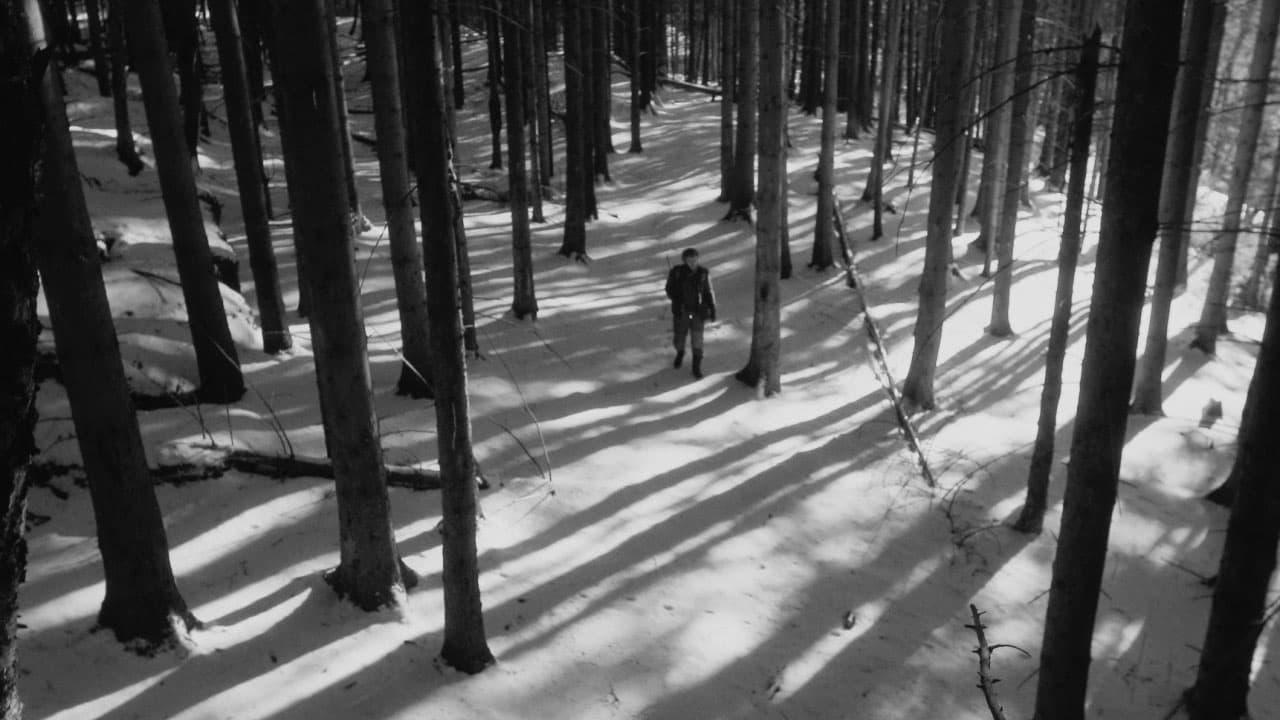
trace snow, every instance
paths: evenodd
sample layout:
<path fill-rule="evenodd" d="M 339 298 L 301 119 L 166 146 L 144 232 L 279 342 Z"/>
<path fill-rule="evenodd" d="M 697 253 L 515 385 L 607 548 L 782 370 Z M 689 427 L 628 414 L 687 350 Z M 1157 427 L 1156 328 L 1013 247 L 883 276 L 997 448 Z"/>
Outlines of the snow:
<path fill-rule="evenodd" d="M 139 658 L 93 627 L 103 588 L 89 499 L 82 482 L 65 475 L 32 492 L 32 512 L 48 519 L 30 532 L 30 571 L 21 591 L 21 688 L 30 718 L 779 718 L 972 719 L 988 717 L 977 688 L 968 604 L 984 610 L 989 641 L 1023 648 L 997 650 L 993 668 L 1009 718 L 1030 718 L 1092 272 L 1093 236 L 1082 257 L 1057 439 L 1057 463 L 1045 534 L 1026 538 L 1004 525 L 1019 508 L 1036 423 L 1062 199 L 1033 185 L 1036 209 L 1021 214 L 1011 339 L 986 336 L 991 289 L 964 248 L 972 233 L 954 241 L 967 279 L 952 279 L 937 384 L 942 408 L 915 417 L 939 487 L 924 486 L 871 368 L 857 303 L 839 272 L 806 269 L 813 219 L 818 120 L 793 114 L 790 213 L 796 276 L 784 282 L 783 394 L 763 401 L 732 379 L 750 344 L 753 233 L 745 224 L 720 222 L 717 161 L 718 105 L 697 94 L 665 89 L 658 113 L 644 115 L 644 154 L 610 156 L 614 183 L 598 188 L 602 216 L 588 227 L 589 266 L 558 258 L 563 206 L 553 203 L 532 233 L 540 314 L 534 323 L 510 318 L 509 212 L 480 200 L 466 208 L 483 360 L 469 362 L 476 453 L 494 488 L 484 492 L 478 541 L 487 632 L 498 664 L 478 676 L 459 675 L 437 661 L 443 623 L 438 495 L 391 488 L 394 527 L 404 560 L 423 576 L 400 610 L 366 614 L 336 599 L 319 575 L 336 563 L 336 508 L 331 481 L 279 480 L 234 473 L 178 486 L 157 485 L 180 589 L 204 626 L 176 650 Z M 1248 315 L 1212 360 L 1186 349 L 1184 330 L 1171 343 L 1164 419 L 1133 417 L 1094 642 L 1089 717 L 1163 718 L 1192 680 L 1210 602 L 1200 578 L 1215 573 L 1226 513 L 1196 499 L 1228 471 L 1262 320 Z M 202 462 L 214 446 L 323 455 L 306 323 L 291 317 L 296 350 L 270 358 L 254 343 L 253 296 L 224 127 L 215 117 L 215 138 L 202 148 L 200 185 L 225 197 L 222 226 L 241 261 L 248 303 L 224 289 L 251 391 L 241 403 L 146 411 L 138 419 L 152 463 Z M 133 381 L 180 389 L 194 377 L 178 290 L 132 271 L 167 272 L 165 225 L 152 168 L 131 179 L 112 160 L 110 106 L 73 73 L 77 144 L 97 228 L 129 239 L 126 252 L 103 267 Z M 868 208 L 859 203 L 868 152 L 862 140 L 838 146 L 838 192 L 856 237 L 858 262 L 896 379 L 907 375 L 928 188 L 905 189 L 907 145 L 891 178 L 885 240 L 871 244 Z M 434 412 L 428 404 L 396 396 L 398 328 L 374 156 L 355 143 L 362 197 L 375 228 L 358 239 L 374 389 L 388 463 L 434 463 Z M 660 287 L 669 261 L 696 245 L 716 284 L 721 322 L 707 329 L 707 378 L 670 368 L 669 317 Z M 480 78 L 470 76 L 458 148 L 463 179 L 488 177 L 489 145 Z M 65 396 L 56 382 L 41 386 L 40 461 L 77 459 Z M 1265 633 L 1252 704 L 1261 709 L 1280 701 L 1276 654 Z M 1173 329 L 1193 323 L 1208 266 L 1200 258 L 1190 291 L 1174 304 Z M 287 304 L 296 304 L 290 229 L 284 220 L 274 226 Z M 1201 408 L 1211 397 L 1223 401 L 1225 417 L 1210 429 L 1197 428 Z M 625 151 L 624 84 L 618 83 L 614 144 Z M 371 133 L 372 117 L 356 114 L 358 130 Z M 278 176 L 275 207 L 286 207 Z M 351 104 L 368 105 L 364 86 Z"/>

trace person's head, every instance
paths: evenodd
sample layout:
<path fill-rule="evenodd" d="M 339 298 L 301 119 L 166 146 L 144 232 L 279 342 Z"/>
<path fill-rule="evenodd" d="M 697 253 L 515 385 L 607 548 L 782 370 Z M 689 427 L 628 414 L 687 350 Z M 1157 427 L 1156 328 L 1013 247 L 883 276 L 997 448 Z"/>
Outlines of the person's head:
<path fill-rule="evenodd" d="M 688 248 L 682 252 L 682 261 L 691 269 L 696 269 L 699 264 L 699 252 L 693 248 Z"/>

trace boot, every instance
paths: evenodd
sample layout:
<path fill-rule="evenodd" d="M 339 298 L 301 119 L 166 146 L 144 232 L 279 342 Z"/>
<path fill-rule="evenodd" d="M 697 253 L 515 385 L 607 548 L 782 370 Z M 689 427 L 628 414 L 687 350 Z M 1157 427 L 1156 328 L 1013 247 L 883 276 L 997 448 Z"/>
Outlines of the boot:
<path fill-rule="evenodd" d="M 703 378 L 702 365 L 703 352 L 699 350 L 693 350 L 692 373 L 695 378 L 699 379 Z"/>
<path fill-rule="evenodd" d="M 678 368 L 682 367 L 683 362 L 685 353 L 683 349 L 678 349 L 673 363 L 673 368 Z"/>

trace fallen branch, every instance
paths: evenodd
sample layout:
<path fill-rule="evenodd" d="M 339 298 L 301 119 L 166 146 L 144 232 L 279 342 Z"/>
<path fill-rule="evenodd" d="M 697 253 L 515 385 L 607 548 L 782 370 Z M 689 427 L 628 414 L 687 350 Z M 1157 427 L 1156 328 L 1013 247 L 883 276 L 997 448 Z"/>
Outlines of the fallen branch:
<path fill-rule="evenodd" d="M 982 613 L 971 603 L 969 606 L 974 623 L 965 625 L 975 632 L 979 644 L 975 652 L 978 656 L 979 660 L 978 674 L 979 682 L 978 686 L 982 691 L 993 720 L 1007 720 L 1003 710 L 999 703 L 995 687 L 996 680 L 991 677 L 991 648 L 987 643 L 981 618 Z"/>
<path fill-rule="evenodd" d="M 923 450 L 917 433 L 903 405 L 887 361 L 887 353 L 879 330 L 870 311 L 870 306 L 863 291 L 863 285 L 858 275 L 851 251 L 846 227 L 838 200 L 833 196 L 833 213 L 836 232 L 845 266 L 848 285 L 857 295 L 861 304 L 863 319 L 873 361 L 873 370 L 886 393 L 894 409 L 897 423 L 905 438 L 909 447 L 916 456 L 920 471 L 928 486 L 935 487 L 936 481 Z"/>
<path fill-rule="evenodd" d="M 698 92 L 710 95 L 713 101 L 719 97 L 722 92 L 720 87 L 708 86 L 689 82 L 668 77 L 661 77 L 659 83 L 695 92 Z"/>

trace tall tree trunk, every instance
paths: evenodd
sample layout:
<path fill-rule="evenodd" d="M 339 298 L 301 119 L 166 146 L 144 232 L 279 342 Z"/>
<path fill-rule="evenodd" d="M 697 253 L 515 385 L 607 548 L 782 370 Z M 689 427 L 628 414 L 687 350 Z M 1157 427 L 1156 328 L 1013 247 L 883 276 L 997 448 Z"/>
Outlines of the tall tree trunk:
<path fill-rule="evenodd" d="M 332 5 L 323 0 L 273 0 L 278 48 L 276 71 L 288 108 L 308 108 L 308 112 L 288 112 L 291 137 L 289 149 L 300 151 L 285 160 L 296 165 L 296 175 L 304 184 L 293 211 L 310 217 L 296 243 L 307 265 L 303 280 L 311 286 L 312 313 L 309 318 L 326 441 L 333 464 L 339 516 L 339 566 L 325 575 L 337 594 L 365 610 L 397 605 L 404 591 L 391 528 L 389 501 L 372 392 L 359 290 L 355 270 L 354 248 L 340 138 L 343 133 L 330 39 Z"/>
<path fill-rule="evenodd" d="M 456 109 L 463 109 L 465 101 L 464 70 L 463 65 L 461 35 L 462 20 L 460 11 L 461 5 L 461 0 L 447 0 L 448 10 L 451 20 L 450 25 L 451 37 L 450 46 L 452 54 L 453 92 L 453 104 Z"/>
<path fill-rule="evenodd" d="M 545 223 L 543 198 L 545 186 L 541 183 L 544 173 L 542 167 L 544 148 L 552 140 L 542 133 L 541 120 L 545 112 L 546 97 L 540 91 L 540 81 L 536 76 L 538 66 L 532 24 L 531 3 L 527 0 L 523 7 L 524 25 L 519 29 L 523 33 L 521 44 L 523 63 L 522 67 L 524 98 L 528 106 L 524 119 L 528 127 L 528 153 L 529 165 L 526 182 L 531 196 L 531 222 Z"/>
<path fill-rule="evenodd" d="M 417 40 L 407 48 L 415 129 L 419 181 L 418 188 L 428 279 L 428 310 L 433 331 L 432 362 L 437 392 L 435 404 L 442 488 L 443 540 L 444 644 L 440 655 L 446 664 L 468 673 L 478 673 L 494 662 L 486 641 L 479 588 L 476 543 L 476 470 L 472 447 L 462 326 L 458 303 L 458 262 L 455 229 L 460 209 L 455 177 L 448 153 L 448 143 L 439 120 L 444 103 L 432 16 L 436 7 L 436 0 L 404 4 L 404 24 Z"/>
<path fill-rule="evenodd" d="M 913 337 L 914 343 L 909 369 L 902 391 L 903 401 L 921 409 L 931 409 L 935 406 L 934 381 L 946 308 L 947 278 L 951 252 L 953 210 L 962 159 L 965 128 L 968 123 L 969 112 L 964 100 L 975 22 L 974 14 L 965 0 L 942 0 L 940 23 L 951 30 L 942 34 L 937 65 L 938 97 L 932 180 L 929 204 L 925 262 L 919 286 L 919 308 Z"/>
<path fill-rule="evenodd" d="M 587 135 L 583 114 L 583 85 L 581 39 L 578 5 L 581 0 L 563 0 L 564 26 L 564 67 L 566 110 L 565 117 L 566 175 L 564 236 L 559 254 L 578 261 L 586 261 L 586 194 L 590 183 L 585 154 Z"/>
<path fill-rule="evenodd" d="M 872 241 L 883 237 L 883 165 L 889 158 L 892 138 L 893 93 L 895 71 L 900 61 L 899 54 L 902 18 L 902 0 L 888 0 L 885 17 L 887 33 L 880 91 L 880 102 L 876 141 L 867 181 L 862 198 L 864 202 L 870 200 L 873 205 L 873 220 Z"/>
<path fill-rule="evenodd" d="M 452 52 L 451 43 L 452 32 L 451 25 L 458 20 L 445 13 L 440 13 L 437 18 L 437 31 L 441 44 L 442 79 L 446 98 L 452 97 L 453 93 Z M 457 128 L 456 108 L 452 102 L 445 102 L 445 122 L 451 145 L 451 151 L 456 152 Z"/>
<path fill-rule="evenodd" d="M 538 308 L 536 299 L 526 187 L 524 127 L 525 116 L 522 41 L 528 26 L 524 10 L 528 0 L 505 0 L 503 18 L 506 82 L 506 100 L 509 158 L 509 203 L 512 217 L 513 287 L 512 313 L 517 319 L 536 318 Z"/>
<path fill-rule="evenodd" d="M 723 10 L 720 19 L 721 52 L 720 85 L 721 89 L 720 108 L 720 152 L 719 152 L 721 187 L 718 202 L 729 202 L 732 192 L 734 157 L 734 117 L 735 99 L 737 94 L 734 58 L 734 41 L 735 31 L 734 12 L 735 6 L 730 2 Z"/>
<path fill-rule="evenodd" d="M 99 93 L 103 98 L 111 96 L 110 69 L 105 46 L 101 12 L 101 0 L 86 0 L 85 4 L 90 34 L 90 46 L 94 64 L 94 71 Z"/>
<path fill-rule="evenodd" d="M 267 209 L 265 189 L 261 181 L 262 164 L 252 111 L 237 15 L 230 0 L 207 0 L 217 41 L 228 126 L 231 137 L 237 183 L 262 327 L 263 348 L 265 352 L 273 354 L 289 349 L 292 345 L 280 286 Z"/>
<path fill-rule="evenodd" d="M 502 132 L 501 73 L 501 54 L 497 0 L 483 0 L 484 4 L 483 11 L 486 30 L 486 39 L 488 58 L 487 69 L 488 111 L 491 145 L 491 158 L 490 169 L 499 169 L 503 168 L 501 137 Z"/>
<path fill-rule="evenodd" d="M 845 55 L 851 59 L 846 86 L 847 99 L 846 108 L 846 122 L 843 137 L 847 139 L 857 139 L 861 128 L 865 121 L 860 116 L 860 97 L 863 72 L 862 68 L 865 62 L 863 44 L 865 32 L 862 20 L 864 0 L 855 0 L 850 3 L 852 10 L 852 16 L 848 24 L 849 28 L 850 47 Z"/>
<path fill-rule="evenodd" d="M 750 220 L 751 206 L 755 196 L 754 177 L 755 173 L 757 100 L 757 47 L 759 39 L 759 17 L 756 9 L 760 0 L 747 0 L 738 7 L 738 68 L 736 74 L 738 79 L 737 116 L 734 162 L 730 187 L 729 210 L 724 219 L 742 218 Z"/>
<path fill-rule="evenodd" d="M 38 282 L 34 255 L 39 208 L 37 188 L 40 181 L 40 151 L 46 132 L 41 112 L 33 112 L 52 54 L 31 45 L 31 20 L 39 21 L 39 6 L 33 1 L 0 5 L 0 123 L 6 130 L 0 137 L 0 155 L 6 159 L 0 166 L 0 334 L 6 350 L 0 354 L 0 496 L 5 500 L 0 509 L 0 719 L 21 720 L 23 706 L 19 695 L 18 636 L 18 589 L 26 574 L 26 503 L 30 482 L 26 467 L 37 449 L 34 434 L 37 420 L 35 370 L 40 323 L 37 314 Z"/>
<path fill-rule="evenodd" d="M 581 94 L 580 100 L 582 122 L 581 126 L 584 170 L 587 179 L 583 187 L 585 214 L 587 219 L 598 219 L 598 209 L 595 193 L 598 167 L 596 162 L 597 150 L 597 119 L 595 71 L 595 55 L 593 47 L 592 21 L 594 0 L 578 0 L 576 21 L 582 36 L 578 39 Z"/>
<path fill-rule="evenodd" d="M 1238 236 L 1242 221 L 1243 207 L 1252 173 L 1261 128 L 1277 34 L 1280 29 L 1280 0 L 1263 0 L 1261 7 L 1248 79 L 1242 102 L 1243 107 L 1222 229 L 1213 240 L 1214 262 L 1202 311 L 1191 345 L 1211 355 L 1215 352 L 1217 336 L 1227 331 L 1227 309 Z"/>
<path fill-rule="evenodd" d="M 1084 715 L 1091 646 L 1125 437 L 1128 395 L 1131 384 L 1149 260 L 1156 230 L 1160 180 L 1177 64 L 1182 10 L 1182 0 L 1127 0 L 1112 133 L 1113 140 L 1104 201 L 1091 310 L 1087 326 L 1080 395 L 1073 433 L 1058 548 L 1055 554 L 1042 650 L 1035 711 L 1038 720 L 1077 720 Z"/>
<path fill-rule="evenodd" d="M 1160 201 L 1160 243 L 1153 294 L 1150 307 L 1144 350 L 1137 368 L 1132 411 L 1139 414 L 1162 415 L 1163 377 L 1167 350 L 1170 309 L 1177 282 L 1178 266 L 1184 243 L 1189 239 L 1187 228 L 1181 225 L 1185 207 L 1194 204 L 1194 198 L 1190 198 L 1195 141 L 1200 114 L 1200 103 L 1207 78 L 1204 69 L 1209 59 L 1210 43 L 1216 16 L 1225 13 L 1225 0 L 1192 0 L 1185 34 L 1184 59 L 1176 81 L 1175 103 L 1162 178 Z"/>
<path fill-rule="evenodd" d="M 595 125 L 593 135 L 595 139 L 595 174 L 605 182 L 610 182 L 607 154 L 616 152 L 612 140 L 612 67 L 609 43 L 609 0 L 593 0 L 590 13 L 592 28 L 592 53 L 594 109 Z"/>
<path fill-rule="evenodd" d="M 334 93 L 337 103 L 338 116 L 340 125 L 340 146 L 343 160 L 344 182 L 349 213 L 349 221 L 354 229 L 360 232 L 368 231 L 373 227 L 363 213 L 354 168 L 354 149 L 351 142 L 349 116 L 342 60 L 338 43 L 337 26 L 337 14 L 334 0 L 325 0 L 326 26 L 328 34 L 327 44 L 333 69 L 331 76 L 335 84 Z"/>
<path fill-rule="evenodd" d="M 991 65 L 985 109 L 987 116 L 983 140 L 983 165 L 977 206 L 975 210 L 979 220 L 979 237 L 974 243 L 984 251 L 983 277 L 991 277 L 1001 208 L 1004 201 L 1010 139 L 1011 101 L 1018 28 L 1021 12 L 1021 0 L 996 0 L 998 8 L 995 14 L 996 34 L 991 50 Z"/>
<path fill-rule="evenodd" d="M 145 167 L 138 154 L 133 135 L 127 95 L 128 54 L 126 47 L 123 4 L 129 0 L 109 0 L 110 4 L 108 19 L 108 39 L 111 49 L 111 75 L 113 106 L 116 134 L 116 153 L 118 158 L 125 166 L 130 176 L 137 176 Z"/>
<path fill-rule="evenodd" d="M 1058 257 L 1058 275 L 1053 312 L 1045 359 L 1045 373 L 1035 440 L 1028 472 L 1026 498 L 1015 525 L 1018 531 L 1037 534 L 1042 530 L 1054 455 L 1058 411 L 1073 302 L 1073 293 L 1082 235 L 1085 186 L 1088 175 L 1089 144 L 1091 140 L 1101 31 L 1096 27 L 1086 39 L 1077 71 L 1075 97 L 1077 105 L 1071 145 L 1070 179 L 1067 191 L 1064 225 Z M 1037 0 L 1026 0 L 1032 5 Z"/>
<path fill-rule="evenodd" d="M 1238 291 L 1238 301 L 1244 307 L 1261 311 L 1263 305 L 1263 281 L 1271 255 L 1275 249 L 1276 210 L 1280 197 L 1277 192 L 1280 188 L 1280 155 L 1273 155 L 1266 191 L 1263 195 L 1264 211 L 1264 218 L 1259 228 L 1257 241 L 1249 272 Z"/>
<path fill-rule="evenodd" d="M 1280 435 L 1280 294 L 1273 291 L 1263 340 L 1247 397 L 1238 439 L 1238 450 L 1228 483 L 1236 488 L 1195 685 L 1187 693 L 1190 720 L 1246 717 L 1250 676 L 1257 642 L 1269 619 L 1267 595 L 1276 564 L 1276 550 L 1280 535 L 1280 459 L 1273 449 L 1275 438 Z"/>
<path fill-rule="evenodd" d="M 837 118 L 838 77 L 840 21 L 840 6 L 843 0 L 828 0 L 825 40 L 825 84 L 821 132 L 821 143 L 818 166 L 818 194 L 815 221 L 814 242 L 810 266 L 819 270 L 825 270 L 833 265 L 832 240 L 834 229 L 834 188 L 833 183 L 834 153 Z"/>
<path fill-rule="evenodd" d="M 1008 22 L 1017 24 L 1013 55 L 1006 61 L 1011 63 L 1012 84 L 1006 126 L 1007 153 L 1003 163 L 1005 176 L 998 188 L 1004 192 L 998 214 L 993 217 L 995 225 L 992 229 L 997 268 L 994 280 L 991 318 L 986 332 L 997 337 L 1006 337 L 1013 333 L 1009 318 L 1013 280 L 1013 254 L 1019 206 L 1019 197 L 1026 180 L 1027 148 L 1030 139 L 1027 129 L 1031 100 L 1036 12 L 1039 0 L 1015 0 L 1010 4 L 1018 6 L 1018 17 Z"/>
<path fill-rule="evenodd" d="M 379 166 L 401 331 L 402 361 L 396 390 L 398 394 L 419 398 L 432 398 L 429 352 L 430 342 L 426 306 L 426 291 L 421 250 L 416 237 L 412 199 L 413 188 L 408 169 L 406 131 L 396 38 L 396 14 L 393 0 L 362 0 L 369 73 L 372 87 Z"/>
<path fill-rule="evenodd" d="M 203 108 L 203 89 L 200 70 L 199 45 L 195 0 L 177 0 L 161 4 L 163 30 L 169 49 L 173 54 L 179 82 L 179 101 L 185 144 L 193 170 L 198 171 L 198 146 Z M 130 41 L 137 43 L 132 28 L 130 28 Z M 134 60 L 135 68 L 141 60 L 135 53 Z"/>
<path fill-rule="evenodd" d="M 1187 282 L 1193 223 L 1197 201 L 1198 191 L 1210 123 L 1213 112 L 1213 98 L 1225 30 L 1228 8 L 1226 2 L 1216 3 L 1211 27 L 1207 59 L 1202 69 L 1205 75 L 1199 100 L 1187 190 L 1178 228 L 1181 233 L 1175 289 L 1185 288 Z"/>
<path fill-rule="evenodd" d="M 177 588 L 169 560 L 167 539 L 126 381 L 63 102 L 63 95 L 54 73 L 46 73 L 41 87 L 39 101 L 47 131 L 44 148 L 41 209 L 37 229 L 42 241 L 35 246 L 55 337 L 56 351 L 88 480 L 105 576 L 106 591 L 97 624 L 112 630 L 119 641 L 139 640 L 153 648 L 174 639 L 178 625 L 189 629 L 198 625 Z M 43 31 L 37 14 L 31 14 L 31 47 L 43 47 Z M 189 170 L 184 152 L 177 154 L 178 165 Z"/>
<path fill-rule="evenodd" d="M 743 0 L 738 11 L 751 16 L 751 35 L 755 36 L 750 44 L 759 46 L 760 85 L 759 102 L 759 187 L 755 269 L 752 338 L 748 363 L 734 377 L 755 389 L 758 396 L 771 396 L 781 391 L 780 371 L 781 329 L 779 289 L 782 206 L 785 201 L 783 178 L 785 171 L 784 131 L 786 119 L 786 103 L 783 73 L 785 51 L 785 31 L 784 0 Z M 739 111 L 753 115 L 754 106 L 745 104 Z"/>
<path fill-rule="evenodd" d="M 190 324 L 200 380 L 199 396 L 205 402 L 226 403 L 237 401 L 246 392 L 236 351 L 232 341 L 218 283 L 213 273 L 213 265 L 187 147 L 183 137 L 178 104 L 174 89 L 158 0 L 127 0 L 124 4 L 130 41 L 143 92 L 143 98 L 157 166 L 165 209 L 173 240 L 177 266 Z"/>
<path fill-rule="evenodd" d="M 533 91 L 538 98 L 537 113 L 538 136 L 542 139 L 539 169 L 541 187 L 549 187 L 554 170 L 554 137 L 550 121 L 550 100 L 548 90 L 548 77 L 544 21 L 543 0 L 532 0 L 532 38 L 534 61 L 533 67 L 534 75 Z"/>
<path fill-rule="evenodd" d="M 641 82 L 639 69 L 641 54 L 639 35 L 641 0 L 627 0 L 628 12 L 626 19 L 626 26 L 630 35 L 629 43 L 630 53 L 629 57 L 630 73 L 629 83 L 630 89 L 630 142 L 629 153 L 643 153 L 641 134 L 641 108 L 640 104 Z M 722 170 L 725 164 L 723 157 L 721 162 Z"/>

